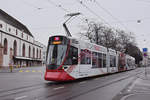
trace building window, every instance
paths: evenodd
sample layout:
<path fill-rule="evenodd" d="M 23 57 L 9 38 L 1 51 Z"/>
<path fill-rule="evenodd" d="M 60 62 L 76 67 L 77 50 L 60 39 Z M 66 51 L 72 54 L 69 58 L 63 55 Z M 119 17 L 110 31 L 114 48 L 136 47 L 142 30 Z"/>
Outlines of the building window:
<path fill-rule="evenodd" d="M 41 49 L 40 51 L 40 60 L 41 58 Z"/>
<path fill-rule="evenodd" d="M 22 31 L 22 37 L 23 39 L 23 35 L 24 35 Z"/>
<path fill-rule="evenodd" d="M 35 48 L 33 46 L 33 58 L 35 58 Z"/>
<path fill-rule="evenodd" d="M 27 41 L 28 39 L 28 34 L 27 36 Z"/>
<path fill-rule="evenodd" d="M 13 47 L 14 52 L 14 56 L 17 56 L 17 43 L 15 39 Z"/>
<path fill-rule="evenodd" d="M 18 30 L 16 28 L 16 35 L 18 35 Z"/>
<path fill-rule="evenodd" d="M 7 55 L 8 45 L 6 37 L 4 40 L 4 54 Z"/>
<path fill-rule="evenodd" d="M 0 24 L 0 28 L 4 27 L 2 26 L 4 25 Z"/>
<path fill-rule="evenodd" d="M 11 32 L 11 28 L 9 28 L 9 32 Z"/>
<path fill-rule="evenodd" d="M 37 53 L 36 57 L 38 58 L 38 47 L 37 49 Z"/>
<path fill-rule="evenodd" d="M 25 57 L 25 44 L 23 44 L 22 51 L 22 56 Z"/>
<path fill-rule="evenodd" d="M 29 45 L 29 59 L 31 56 L 31 49 Z"/>

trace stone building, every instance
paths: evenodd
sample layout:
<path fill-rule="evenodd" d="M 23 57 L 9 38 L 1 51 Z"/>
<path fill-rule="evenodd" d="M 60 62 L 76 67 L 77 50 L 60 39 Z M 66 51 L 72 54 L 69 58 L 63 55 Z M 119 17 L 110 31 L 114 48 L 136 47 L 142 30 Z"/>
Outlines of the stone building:
<path fill-rule="evenodd" d="M 41 43 L 34 40 L 34 37 L 28 29 L 27 27 L 17 20 L 11 16 L 7 14 L 7 13 L 0 9 L 0 67 L 8 67 L 9 65 L 18 66 L 34 66 L 41 65 L 42 63 L 43 49 L 43 45 L 41 45 Z"/>

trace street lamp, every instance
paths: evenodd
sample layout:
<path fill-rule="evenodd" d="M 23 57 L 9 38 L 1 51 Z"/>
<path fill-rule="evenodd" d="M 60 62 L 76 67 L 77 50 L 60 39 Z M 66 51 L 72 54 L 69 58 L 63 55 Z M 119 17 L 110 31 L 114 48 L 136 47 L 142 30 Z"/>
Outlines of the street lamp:
<path fill-rule="evenodd" d="M 66 24 L 72 17 L 82 14 L 78 12 L 79 13 L 73 13 L 67 14 L 64 16 L 69 16 L 69 17 L 63 24 L 64 30 L 65 28 L 66 34 L 67 36 L 72 37 L 72 36 Z"/>

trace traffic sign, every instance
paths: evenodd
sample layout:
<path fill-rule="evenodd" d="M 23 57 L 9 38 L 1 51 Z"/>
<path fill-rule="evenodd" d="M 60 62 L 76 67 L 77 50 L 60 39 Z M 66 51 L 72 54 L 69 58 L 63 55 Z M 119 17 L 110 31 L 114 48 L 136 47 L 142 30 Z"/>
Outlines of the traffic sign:
<path fill-rule="evenodd" d="M 148 48 L 143 48 L 143 52 L 148 52 Z"/>
<path fill-rule="evenodd" d="M 142 54 L 144 55 L 145 58 L 147 55 L 147 53 Z"/>

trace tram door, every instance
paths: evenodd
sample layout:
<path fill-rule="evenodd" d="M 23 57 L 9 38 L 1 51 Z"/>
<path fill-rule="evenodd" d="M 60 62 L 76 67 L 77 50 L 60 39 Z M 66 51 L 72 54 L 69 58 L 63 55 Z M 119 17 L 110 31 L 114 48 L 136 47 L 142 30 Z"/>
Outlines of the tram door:
<path fill-rule="evenodd" d="M 80 55 L 79 61 L 80 65 L 79 63 L 79 74 L 82 78 L 82 76 L 87 76 L 89 73 L 91 65 L 91 52 L 85 49 L 81 49 L 80 52 L 79 56 Z"/>

